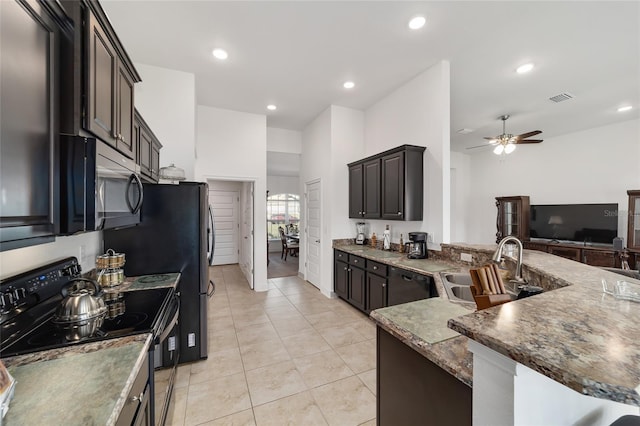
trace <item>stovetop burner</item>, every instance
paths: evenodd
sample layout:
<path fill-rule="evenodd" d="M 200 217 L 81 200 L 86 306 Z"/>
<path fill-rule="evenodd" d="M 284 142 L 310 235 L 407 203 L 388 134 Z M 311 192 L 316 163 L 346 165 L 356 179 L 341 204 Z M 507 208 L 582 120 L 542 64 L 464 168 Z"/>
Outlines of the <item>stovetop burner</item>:
<path fill-rule="evenodd" d="M 0 352 L 1 358 L 83 343 L 142 333 L 151 333 L 155 335 L 164 328 L 162 314 L 172 302 L 168 295 L 173 292 L 169 287 L 123 292 L 121 297 L 106 302 L 107 307 L 112 307 L 97 330 L 88 336 L 69 341 L 69 333 L 51 321 L 62 300 L 61 289 L 75 274 L 68 274 L 69 265 L 77 265 L 77 260 L 70 258 L 1 282 L 0 294 L 14 294 L 26 302 L 19 301 L 13 309 L 2 312 Z M 143 277 L 155 282 L 168 279 L 166 275 Z"/>

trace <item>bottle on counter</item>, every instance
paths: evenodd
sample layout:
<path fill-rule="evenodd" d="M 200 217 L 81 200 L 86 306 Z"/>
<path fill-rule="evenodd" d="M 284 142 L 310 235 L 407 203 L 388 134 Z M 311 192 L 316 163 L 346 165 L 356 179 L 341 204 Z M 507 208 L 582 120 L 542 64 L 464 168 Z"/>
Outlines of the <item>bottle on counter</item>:
<path fill-rule="evenodd" d="M 386 225 L 386 229 L 384 230 L 383 237 L 383 249 L 386 250 L 390 250 L 390 241 L 391 237 L 390 232 L 389 225 Z"/>
<path fill-rule="evenodd" d="M 371 247 L 376 248 L 377 244 L 377 238 L 375 232 L 373 232 L 370 240 L 371 242 Z"/>
<path fill-rule="evenodd" d="M 403 253 L 404 251 L 404 243 L 402 234 L 400 234 L 399 248 L 398 249 L 399 253 Z"/>

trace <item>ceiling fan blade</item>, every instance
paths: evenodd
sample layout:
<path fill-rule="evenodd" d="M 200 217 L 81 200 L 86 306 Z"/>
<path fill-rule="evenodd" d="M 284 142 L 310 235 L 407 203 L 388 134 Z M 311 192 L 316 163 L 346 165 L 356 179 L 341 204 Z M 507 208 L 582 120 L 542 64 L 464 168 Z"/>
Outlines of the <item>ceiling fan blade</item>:
<path fill-rule="evenodd" d="M 521 139 L 525 139 L 539 134 L 543 132 L 539 130 L 535 130 L 535 131 L 528 132 L 520 135 L 515 136 L 515 138 L 521 140 Z"/>
<path fill-rule="evenodd" d="M 499 137 L 484 137 L 484 139 L 491 141 L 498 141 L 499 139 Z"/>
<path fill-rule="evenodd" d="M 520 140 L 513 143 L 518 144 L 531 144 L 540 143 L 544 141 L 539 139 L 537 140 L 535 140 L 529 139 L 531 140 Z"/>
<path fill-rule="evenodd" d="M 480 145 L 466 148 L 467 149 L 473 149 L 485 147 L 491 147 L 494 145 L 488 144 L 482 144 L 484 145 Z"/>

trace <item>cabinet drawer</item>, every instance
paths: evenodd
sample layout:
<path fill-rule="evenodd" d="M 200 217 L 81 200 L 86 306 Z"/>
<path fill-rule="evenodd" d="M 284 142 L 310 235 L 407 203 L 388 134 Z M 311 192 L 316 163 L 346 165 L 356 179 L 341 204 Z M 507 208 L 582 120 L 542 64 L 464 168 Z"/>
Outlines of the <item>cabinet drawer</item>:
<path fill-rule="evenodd" d="M 365 266 L 365 259 L 362 257 L 351 254 L 349 256 L 349 264 L 362 268 L 366 267 Z"/>
<path fill-rule="evenodd" d="M 366 260 L 366 270 L 369 272 L 385 277 L 387 276 L 387 265 L 374 261 L 370 260 Z"/>
<path fill-rule="evenodd" d="M 547 252 L 548 244 L 540 243 L 527 242 L 523 242 L 524 248 L 527 249 L 540 251 Z"/>
<path fill-rule="evenodd" d="M 336 250 L 335 249 L 334 256 L 334 260 L 339 260 L 344 262 L 348 262 L 348 254 L 344 252 Z"/>

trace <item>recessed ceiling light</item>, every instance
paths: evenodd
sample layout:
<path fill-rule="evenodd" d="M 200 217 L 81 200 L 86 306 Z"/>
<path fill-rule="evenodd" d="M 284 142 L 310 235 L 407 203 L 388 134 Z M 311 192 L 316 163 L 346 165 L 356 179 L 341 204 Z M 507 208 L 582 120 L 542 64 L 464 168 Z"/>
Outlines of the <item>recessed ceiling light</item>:
<path fill-rule="evenodd" d="M 528 64 L 524 64 L 518 67 L 516 70 L 517 73 L 522 74 L 529 72 L 534 68 L 534 64 L 532 63 L 526 63 Z"/>
<path fill-rule="evenodd" d="M 425 25 L 426 21 L 425 17 L 421 16 L 415 16 L 410 20 L 408 25 L 410 29 L 415 30 L 422 28 Z"/>
<path fill-rule="evenodd" d="M 215 48 L 212 53 L 215 58 L 222 60 L 226 60 L 228 57 L 228 53 L 224 50 L 219 48 Z"/>
<path fill-rule="evenodd" d="M 267 104 L 267 109 L 273 111 L 277 109 L 277 106 L 272 104 L 268 105 Z"/>
<path fill-rule="evenodd" d="M 625 112 L 630 110 L 634 107 L 630 106 L 623 106 L 625 107 L 621 107 L 616 111 L 621 112 Z"/>
<path fill-rule="evenodd" d="M 346 81 L 343 85 L 343 87 L 347 89 L 351 89 L 354 88 L 355 84 L 354 82 L 350 81 Z"/>

